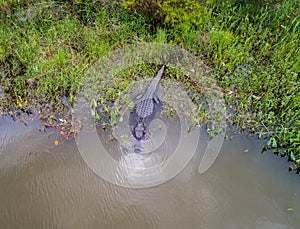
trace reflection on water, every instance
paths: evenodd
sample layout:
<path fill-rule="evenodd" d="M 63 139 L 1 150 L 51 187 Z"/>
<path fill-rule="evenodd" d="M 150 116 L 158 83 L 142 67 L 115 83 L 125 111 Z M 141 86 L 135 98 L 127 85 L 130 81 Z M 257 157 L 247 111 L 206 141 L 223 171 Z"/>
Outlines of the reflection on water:
<path fill-rule="evenodd" d="M 202 175 L 198 173 L 200 153 L 196 155 L 188 166 L 178 175 L 173 179 L 161 185 L 145 189 L 132 189 L 119 187 L 105 181 L 91 171 L 81 157 L 74 141 L 62 143 L 53 148 L 53 143 L 57 136 L 38 132 L 39 121 L 26 127 L 21 123 L 13 122 L 3 118 L 0 122 L 0 222 L 2 228 L 156 228 L 300 228 L 300 220 L 298 216 L 300 209 L 300 185 L 299 176 L 287 172 L 287 164 L 270 153 L 260 154 L 263 142 L 239 135 L 235 135 L 232 141 L 226 141 L 219 156 L 210 169 Z M 165 159 L 159 155 L 140 155 L 129 153 L 123 157 L 118 157 L 117 152 L 114 159 L 127 160 L 131 163 L 144 160 L 145 166 L 150 161 L 160 164 Z M 244 153 L 245 148 L 250 151 Z M 44 148 L 50 149 L 45 152 Z"/>

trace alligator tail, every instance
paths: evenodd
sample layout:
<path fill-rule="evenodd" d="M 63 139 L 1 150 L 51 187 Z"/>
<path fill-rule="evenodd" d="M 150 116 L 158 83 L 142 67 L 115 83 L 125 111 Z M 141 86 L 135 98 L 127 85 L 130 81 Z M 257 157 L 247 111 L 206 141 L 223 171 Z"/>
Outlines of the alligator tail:
<path fill-rule="evenodd" d="M 182 56 L 182 54 L 174 54 L 172 55 L 171 55 L 164 61 L 163 66 L 166 66 L 170 60 L 178 57 Z"/>

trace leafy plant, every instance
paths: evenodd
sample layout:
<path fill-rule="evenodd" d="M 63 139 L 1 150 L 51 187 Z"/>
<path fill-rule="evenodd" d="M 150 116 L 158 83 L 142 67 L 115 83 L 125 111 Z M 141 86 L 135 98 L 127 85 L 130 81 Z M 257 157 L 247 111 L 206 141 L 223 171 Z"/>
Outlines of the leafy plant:
<path fill-rule="evenodd" d="M 188 31 L 191 27 L 200 25 L 206 20 L 210 17 L 210 12 L 206 5 L 211 4 L 211 1 L 202 1 L 202 2 L 194 0 L 122 0 L 122 6 L 129 9 L 133 12 L 141 12 L 145 15 L 151 18 L 155 21 L 165 25 L 184 32 Z"/>

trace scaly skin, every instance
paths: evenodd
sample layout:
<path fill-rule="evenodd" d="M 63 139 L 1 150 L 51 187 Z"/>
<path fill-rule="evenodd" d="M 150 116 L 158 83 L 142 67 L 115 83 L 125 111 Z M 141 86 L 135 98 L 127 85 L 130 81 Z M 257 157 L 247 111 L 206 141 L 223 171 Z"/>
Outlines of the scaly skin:
<path fill-rule="evenodd" d="M 135 107 L 135 111 L 137 116 L 136 124 L 133 129 L 133 134 L 136 139 L 139 140 L 143 139 L 146 134 L 146 122 L 145 124 L 146 119 L 152 115 L 154 111 L 154 103 L 159 103 L 159 100 L 155 97 L 155 93 L 157 89 L 157 87 L 161 79 L 161 77 L 163 73 L 167 62 L 166 62 L 159 71 L 157 75 L 153 78 L 145 93 L 140 100 L 136 103 Z"/>

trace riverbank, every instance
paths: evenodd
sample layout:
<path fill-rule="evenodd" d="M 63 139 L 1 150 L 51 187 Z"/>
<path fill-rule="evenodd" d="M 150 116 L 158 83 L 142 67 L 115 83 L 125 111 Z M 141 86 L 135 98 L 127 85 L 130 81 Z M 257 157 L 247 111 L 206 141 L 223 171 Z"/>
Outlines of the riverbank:
<path fill-rule="evenodd" d="M 132 13 L 137 6 L 122 1 L 122 5 L 117 1 L 72 1 L 68 2 L 58 1 L 26 1 L 9 1 L 0 3 L 1 16 L 0 45 L 1 80 L 0 85 L 0 115 L 9 114 L 16 117 L 19 112 L 33 113 L 49 126 L 65 127 L 70 124 L 70 109 L 85 71 L 102 56 L 120 47 L 139 42 L 175 43 L 198 56 L 213 72 L 223 90 L 229 113 L 227 121 L 233 125 L 239 126 L 240 130 L 255 133 L 262 137 L 269 136 L 268 148 L 272 148 L 282 156 L 286 156 L 295 164 L 289 168 L 299 172 L 300 156 L 299 148 L 300 142 L 300 98 L 299 83 L 300 55 L 299 50 L 300 36 L 298 32 L 300 28 L 299 17 L 300 8 L 296 1 L 261 1 L 257 4 L 250 0 L 246 4 L 235 1 L 206 1 L 201 5 L 191 9 L 191 14 L 181 21 L 181 8 L 166 3 L 159 13 L 161 17 L 152 17 L 151 12 L 141 10 L 139 15 Z M 112 101 L 107 97 L 98 99 L 99 104 Z M 122 83 L 126 85 L 133 79 L 124 77 Z M 174 18 L 168 19 L 168 12 L 176 12 Z M 194 12 L 203 12 L 197 16 L 197 22 L 193 18 Z M 150 66 L 152 72 L 156 70 L 156 66 Z"/>

